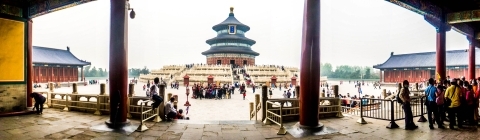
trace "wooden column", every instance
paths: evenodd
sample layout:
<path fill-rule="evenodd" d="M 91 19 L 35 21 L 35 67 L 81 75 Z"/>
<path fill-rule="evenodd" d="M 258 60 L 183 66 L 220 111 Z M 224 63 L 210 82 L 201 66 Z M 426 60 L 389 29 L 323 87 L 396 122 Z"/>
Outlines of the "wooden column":
<path fill-rule="evenodd" d="M 62 67 L 62 76 L 63 82 L 67 82 L 69 80 L 66 80 L 65 73 L 65 67 Z"/>
<path fill-rule="evenodd" d="M 383 79 L 382 74 L 382 70 L 380 70 L 380 80 L 378 81 L 383 82 L 383 80 L 382 77 Z"/>
<path fill-rule="evenodd" d="M 476 63 L 475 60 L 475 48 L 474 41 L 475 41 L 473 37 L 467 37 L 467 38 L 469 41 L 469 46 L 468 59 L 469 57 L 468 64 L 468 77 L 466 77 L 468 81 L 474 79 L 475 79 L 475 66 L 476 68 L 475 63 Z"/>
<path fill-rule="evenodd" d="M 54 67 L 50 67 L 50 82 L 54 82 L 54 76 L 53 71 Z"/>
<path fill-rule="evenodd" d="M 107 122 L 118 124 L 122 124 L 127 123 L 127 103 L 128 81 L 128 63 L 127 59 L 128 55 L 127 28 L 127 19 L 126 0 L 110 0 L 111 5 L 110 20 L 110 36 L 109 59 L 109 66 L 110 70 L 109 75 L 109 95 L 111 99 L 110 104 L 110 120 Z"/>
<path fill-rule="evenodd" d="M 300 85 L 302 86 L 302 90 L 300 90 L 300 120 L 299 118 L 300 125 L 310 127 L 315 127 L 319 126 L 319 114 L 318 116 L 319 108 L 319 101 L 320 69 L 320 0 L 305 0 L 305 5 L 304 9 L 302 38 L 301 57 L 301 64 L 300 73 L 303 77 L 300 78 Z"/>
<path fill-rule="evenodd" d="M 84 69 L 82 65 L 81 70 L 81 81 L 84 81 Z"/>
<path fill-rule="evenodd" d="M 29 94 L 33 92 L 33 79 L 32 75 L 33 71 L 32 60 L 32 50 L 33 52 L 32 45 L 32 25 L 33 21 L 31 19 L 26 23 L 28 24 L 27 27 L 27 76 L 26 80 L 27 86 L 27 90 L 26 95 L 27 99 L 27 107 L 32 107 L 32 99 Z"/>
<path fill-rule="evenodd" d="M 446 79 L 446 34 L 445 27 L 443 26 L 441 26 L 436 29 L 437 32 L 436 37 L 436 75 L 435 79 L 442 81 Z M 440 76 L 440 78 L 437 77 Z"/>
<path fill-rule="evenodd" d="M 38 77 L 37 82 L 41 82 L 41 78 L 42 74 L 41 71 L 41 67 L 39 66 L 37 66 L 38 71 L 38 75 L 37 79 Z"/>

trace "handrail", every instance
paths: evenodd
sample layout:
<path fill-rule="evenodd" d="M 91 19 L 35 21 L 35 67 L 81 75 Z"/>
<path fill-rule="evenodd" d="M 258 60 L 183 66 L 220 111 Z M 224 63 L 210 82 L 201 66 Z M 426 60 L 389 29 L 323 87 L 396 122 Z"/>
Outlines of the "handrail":
<path fill-rule="evenodd" d="M 272 123 L 270 122 L 276 123 L 274 124 L 280 125 L 280 128 L 278 132 L 277 131 L 277 135 L 284 135 L 286 134 L 286 130 L 284 126 L 283 125 L 283 116 L 284 116 L 282 112 L 283 112 L 283 104 L 287 101 L 280 101 L 280 103 L 276 103 L 271 101 L 266 101 L 266 108 L 267 106 L 266 114 L 265 125 L 268 125 Z M 272 109 L 268 107 L 273 107 L 274 105 L 276 106 L 280 106 L 279 110 L 277 111 L 279 112 L 278 114 L 273 111 L 275 110 L 270 110 Z"/>
<path fill-rule="evenodd" d="M 144 122 L 150 119 L 154 118 L 153 122 L 160 122 L 159 112 L 159 108 L 153 109 L 151 108 L 145 111 L 144 110 L 144 106 L 146 106 L 148 102 L 153 102 L 150 100 L 146 100 L 148 101 L 141 101 L 141 118 L 139 127 L 135 130 L 141 132 L 148 130 Z"/>

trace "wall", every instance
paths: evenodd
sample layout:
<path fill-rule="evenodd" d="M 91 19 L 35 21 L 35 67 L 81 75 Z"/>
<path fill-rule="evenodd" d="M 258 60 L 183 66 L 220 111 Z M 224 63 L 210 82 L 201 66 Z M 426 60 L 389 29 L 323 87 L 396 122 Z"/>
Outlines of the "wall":
<path fill-rule="evenodd" d="M 22 111 L 26 109 L 27 105 L 26 86 L 26 46 L 26 22 L 18 18 L 14 18 L 10 16 L 9 19 L 4 18 L 0 15 L 0 74 L 0 114 L 18 111 Z"/>
<path fill-rule="evenodd" d="M 230 60 L 235 60 L 235 64 L 238 65 L 243 66 L 243 60 L 247 60 L 247 64 L 250 65 L 255 65 L 255 60 L 254 58 L 250 58 L 234 57 L 210 57 L 212 58 L 207 58 L 207 64 L 211 65 L 215 65 L 217 64 L 217 60 L 221 60 L 223 65 L 228 65 L 230 64 Z"/>
<path fill-rule="evenodd" d="M 430 78 L 433 78 L 430 72 L 432 70 L 385 70 L 384 73 L 384 82 L 387 83 L 391 83 L 402 82 L 403 80 L 407 80 L 412 83 L 413 82 L 421 82 Z M 446 74 L 452 78 L 459 78 L 463 76 L 467 77 L 468 73 L 467 74 L 468 70 L 466 69 L 446 69 Z M 480 68 L 475 69 L 475 77 L 480 77 Z"/>
<path fill-rule="evenodd" d="M 40 82 L 38 83 L 57 82 L 68 82 L 79 81 L 78 74 L 78 68 L 76 67 L 52 67 L 38 66 L 34 66 L 33 71 L 33 79 L 35 83 Z"/>
<path fill-rule="evenodd" d="M 0 82 L 24 81 L 25 77 L 25 23 L 20 21 L 15 21 L 13 20 L 0 18 L 0 61 Z"/>
<path fill-rule="evenodd" d="M 9 112 L 20 111 L 24 110 L 26 107 L 26 95 L 25 97 L 26 89 L 26 84 L 11 84 L 9 85 L 0 85 L 0 114 Z"/>

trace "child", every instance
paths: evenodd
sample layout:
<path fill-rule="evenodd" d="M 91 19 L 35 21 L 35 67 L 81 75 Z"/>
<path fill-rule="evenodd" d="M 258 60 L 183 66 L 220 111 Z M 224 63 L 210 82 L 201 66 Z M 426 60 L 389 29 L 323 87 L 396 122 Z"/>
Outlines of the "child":
<path fill-rule="evenodd" d="M 242 95 L 243 93 L 243 100 L 245 100 L 246 92 L 247 91 L 243 91 Z"/>
<path fill-rule="evenodd" d="M 183 110 L 181 109 L 179 109 L 177 114 L 176 119 L 184 119 Z"/>

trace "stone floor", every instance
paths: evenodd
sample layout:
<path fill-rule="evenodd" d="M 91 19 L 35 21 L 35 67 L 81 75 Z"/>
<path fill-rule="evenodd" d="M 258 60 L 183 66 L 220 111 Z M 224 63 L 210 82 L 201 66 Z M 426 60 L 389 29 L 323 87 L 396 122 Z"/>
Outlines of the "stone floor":
<path fill-rule="evenodd" d="M 142 132 L 134 132 L 128 135 L 120 133 L 98 131 L 91 128 L 102 124 L 109 118 L 106 115 L 100 116 L 93 115 L 89 113 L 71 112 L 65 112 L 59 109 L 46 109 L 42 115 L 29 115 L 6 117 L 0 118 L 0 139 L 10 140 L 47 139 L 142 139 L 183 139 L 187 140 L 204 139 L 229 139 L 236 140 L 251 139 L 255 140 L 266 139 L 297 139 L 290 134 L 284 135 L 275 135 L 279 128 L 279 125 L 264 125 L 250 121 L 201 121 L 195 120 L 172 122 L 148 123 L 149 130 Z M 298 139 L 364 139 L 368 140 L 385 139 L 445 139 L 452 140 L 456 139 L 467 140 L 478 139 L 479 133 L 476 128 L 470 128 L 457 130 L 443 129 L 438 129 L 430 130 L 426 122 L 416 122 L 420 129 L 415 130 L 403 130 L 403 121 L 396 121 L 401 128 L 395 129 L 389 129 L 385 128 L 389 121 L 380 120 L 366 119 L 368 124 L 359 124 L 355 121 L 359 118 L 355 116 L 346 116 L 343 118 L 338 118 L 324 119 L 320 120 L 325 126 L 334 131 L 330 134 L 324 135 L 303 137 Z M 132 125 L 139 125 L 138 121 L 132 120 Z M 295 123 L 286 123 L 287 129 Z"/>

